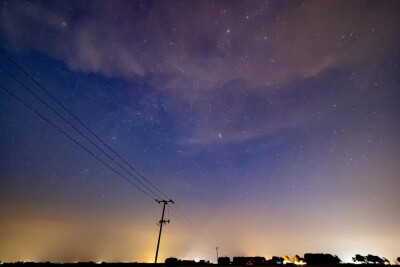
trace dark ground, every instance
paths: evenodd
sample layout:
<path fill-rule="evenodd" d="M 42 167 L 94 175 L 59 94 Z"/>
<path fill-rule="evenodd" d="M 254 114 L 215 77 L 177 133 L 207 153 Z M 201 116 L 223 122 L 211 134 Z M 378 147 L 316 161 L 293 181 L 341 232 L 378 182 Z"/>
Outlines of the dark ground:
<path fill-rule="evenodd" d="M 48 266 L 69 266 L 73 267 L 78 266 L 94 266 L 98 265 L 117 266 L 122 266 L 126 267 L 130 266 L 139 267 L 150 267 L 155 265 L 151 263 L 101 263 L 99 264 L 90 262 L 88 263 L 45 263 L 19 262 L 14 263 L 3 263 L 2 266 L 43 266 L 41 265 Z M 365 267 L 380 266 L 384 265 L 366 264 L 339 264 L 340 266 L 347 267 Z M 225 266 L 214 264 L 197 263 L 192 265 L 177 265 L 182 267 L 191 266 L 210 266 L 231 267 L 236 265 L 229 265 Z M 308 265 L 315 267 L 331 267 L 334 265 Z M 261 266 L 276 267 L 281 267 L 284 265 L 263 265 Z M 162 267 L 167 265 L 161 263 L 156 265 L 158 267 Z M 392 267 L 400 267 L 400 265 L 389 265 Z M 288 265 L 283 266 L 296 266 L 294 265 Z M 172 265 L 168 267 L 173 267 Z"/>

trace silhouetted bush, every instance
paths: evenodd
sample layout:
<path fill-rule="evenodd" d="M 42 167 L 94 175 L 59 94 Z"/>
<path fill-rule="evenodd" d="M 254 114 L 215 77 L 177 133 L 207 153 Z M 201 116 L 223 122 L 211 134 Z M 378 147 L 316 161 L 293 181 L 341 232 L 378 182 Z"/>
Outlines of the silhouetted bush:
<path fill-rule="evenodd" d="M 384 264 L 384 260 L 378 256 L 373 255 L 369 254 L 365 257 L 367 262 L 369 263 L 380 264 Z"/>
<path fill-rule="evenodd" d="M 311 253 L 307 253 L 305 254 L 304 255 L 304 261 L 309 265 L 313 265 L 328 264 L 326 265 L 335 264 L 339 264 L 341 261 L 338 256 L 334 256 L 330 254 L 325 254 L 319 253 L 315 254 Z"/>
<path fill-rule="evenodd" d="M 356 264 L 356 262 L 361 263 L 365 263 L 366 260 L 365 257 L 359 254 L 356 254 L 355 257 L 352 258 L 352 259 Z"/>
<path fill-rule="evenodd" d="M 390 261 L 385 258 L 381 258 L 378 256 L 373 255 L 369 254 L 367 256 L 363 256 L 359 254 L 356 254 L 355 257 L 352 258 L 354 262 L 372 264 L 390 264 Z"/>
<path fill-rule="evenodd" d="M 177 258 L 169 257 L 171 258 L 167 258 L 165 261 L 165 263 L 166 267 L 174 267 L 178 266 L 179 260 Z"/>
<path fill-rule="evenodd" d="M 230 265 L 230 258 L 228 257 L 219 257 L 218 260 L 218 264 L 221 265 Z"/>

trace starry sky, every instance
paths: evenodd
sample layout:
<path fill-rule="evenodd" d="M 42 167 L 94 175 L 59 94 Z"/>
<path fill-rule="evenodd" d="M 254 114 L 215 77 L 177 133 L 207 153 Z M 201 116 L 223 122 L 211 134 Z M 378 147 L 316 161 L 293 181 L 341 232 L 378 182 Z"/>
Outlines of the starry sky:
<path fill-rule="evenodd" d="M 171 222 L 164 229 L 158 261 L 171 256 L 183 259 L 216 260 L 215 247 L 219 247 L 220 256 L 277 256 L 319 252 L 336 254 L 347 263 L 357 253 L 378 255 L 393 260 L 400 255 L 400 123 L 400 2 L 394 1 L 100 1 L 0 1 L 0 49 L 12 58 L 84 123 L 158 188 L 177 203 L 165 211 Z M 0 260 L 5 261 L 153 261 L 162 206 L 117 175 L 3 90 L 0 90 Z M 0 83 L 115 168 L 120 168 L 100 153 L 76 131 L 48 109 L 5 72 L 0 69 Z M 16 76 L 65 117 L 72 118 L 1 54 L 0 66 Z"/>

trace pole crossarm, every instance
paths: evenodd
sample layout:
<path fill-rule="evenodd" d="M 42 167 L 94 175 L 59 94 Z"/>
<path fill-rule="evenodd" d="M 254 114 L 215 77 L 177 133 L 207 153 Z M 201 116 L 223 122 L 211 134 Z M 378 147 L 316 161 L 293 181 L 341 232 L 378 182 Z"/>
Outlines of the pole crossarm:
<path fill-rule="evenodd" d="M 167 203 L 165 204 L 170 203 L 174 204 L 175 203 L 172 199 L 168 200 L 160 200 L 156 199 L 155 201 L 159 203 L 159 204 L 163 203 Z"/>

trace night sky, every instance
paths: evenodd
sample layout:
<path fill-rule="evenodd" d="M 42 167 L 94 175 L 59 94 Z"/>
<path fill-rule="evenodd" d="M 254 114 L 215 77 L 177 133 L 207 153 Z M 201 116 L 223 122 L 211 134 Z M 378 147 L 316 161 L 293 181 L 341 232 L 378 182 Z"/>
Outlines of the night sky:
<path fill-rule="evenodd" d="M 93 131 L 165 194 L 174 200 L 181 212 L 171 207 L 165 214 L 172 221 L 163 229 L 159 261 L 171 256 L 183 259 L 216 260 L 215 246 L 222 256 L 277 256 L 319 252 L 336 254 L 347 263 L 357 253 L 378 255 L 393 260 L 400 255 L 400 1 L 257 1 L 0 1 L 0 49 L 7 54 Z M 162 206 L 120 177 L 6 92 L 0 88 L 0 261 L 153 261 Z M 0 70 L 0 84 L 22 99 L 111 165 L 124 172 L 2 70 Z M 0 66 L 10 72 L 83 131 L 81 126 L 5 57 L 0 54 Z"/>

